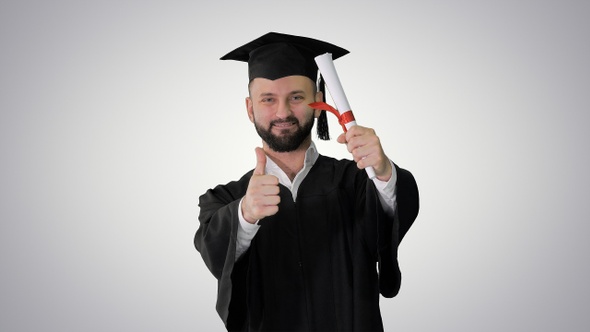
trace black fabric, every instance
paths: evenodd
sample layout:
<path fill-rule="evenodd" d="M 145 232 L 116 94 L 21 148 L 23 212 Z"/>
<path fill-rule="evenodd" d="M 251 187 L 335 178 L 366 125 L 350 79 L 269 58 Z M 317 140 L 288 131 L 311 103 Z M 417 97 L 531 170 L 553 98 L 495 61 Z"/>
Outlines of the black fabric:
<path fill-rule="evenodd" d="M 383 211 L 373 182 L 368 179 L 364 170 L 359 170 L 353 162 L 320 156 L 301 185 L 295 203 L 288 189 L 281 186 L 279 212 L 260 221 L 261 226 L 246 253 L 234 264 L 236 233 L 239 226 L 237 211 L 239 201 L 245 194 L 252 171 L 237 181 L 211 189 L 200 197 L 200 226 L 195 237 L 195 244 L 206 264 L 218 281 L 218 294 L 217 309 L 227 328 L 231 331 L 383 331 L 379 304 L 379 293 L 388 298 L 395 296 L 400 288 L 401 276 L 397 260 L 397 247 L 419 213 L 418 189 L 411 173 L 396 166 L 398 180 L 396 189 L 398 206 L 394 218 L 387 217 Z"/>
<path fill-rule="evenodd" d="M 318 138 L 322 140 L 330 140 L 329 129 L 328 125 L 327 114 L 325 110 L 322 110 L 319 115 L 317 124 L 316 129 Z M 319 90 L 322 94 L 322 101 L 326 103 L 325 83 L 322 75 L 320 75 L 318 86 L 319 86 Z"/>
<path fill-rule="evenodd" d="M 315 82 L 317 78 L 317 73 L 318 69 L 314 59 L 317 56 L 326 53 L 331 53 L 334 60 L 350 52 L 335 45 L 320 40 L 304 37 L 274 32 L 270 32 L 232 51 L 220 58 L 222 60 L 232 60 L 248 62 L 249 80 L 259 77 L 273 80 L 287 76 L 300 75 L 308 77 Z"/>

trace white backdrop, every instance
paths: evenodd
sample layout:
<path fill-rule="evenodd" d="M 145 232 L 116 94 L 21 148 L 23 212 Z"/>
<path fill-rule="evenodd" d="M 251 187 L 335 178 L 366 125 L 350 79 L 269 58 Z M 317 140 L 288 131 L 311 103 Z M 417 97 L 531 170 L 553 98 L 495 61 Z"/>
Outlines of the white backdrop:
<path fill-rule="evenodd" d="M 588 188 L 590 184 L 589 167 L 590 5 L 583 1 L 300 1 L 296 3 L 208 1 L 21 1 L 11 0 L 0 3 L 0 331 L 220 331 L 224 329 L 215 311 L 216 283 L 191 243 L 198 224 L 198 198 L 207 188 L 236 179 L 255 165 L 254 147 L 261 144 L 245 113 L 247 73 L 245 64 L 217 60 L 228 51 L 271 30 L 332 41 L 352 52 L 335 63 L 359 124 L 375 127 L 391 159 L 414 173 L 421 192 L 421 213 L 399 250 L 404 279 L 401 292 L 395 299 L 382 299 L 382 311 L 387 331 L 587 331 L 590 327 L 590 263 Z M 346 150 L 334 141 L 318 144 L 323 154 L 347 158 Z M 340 131 L 332 118 L 332 137 Z"/>

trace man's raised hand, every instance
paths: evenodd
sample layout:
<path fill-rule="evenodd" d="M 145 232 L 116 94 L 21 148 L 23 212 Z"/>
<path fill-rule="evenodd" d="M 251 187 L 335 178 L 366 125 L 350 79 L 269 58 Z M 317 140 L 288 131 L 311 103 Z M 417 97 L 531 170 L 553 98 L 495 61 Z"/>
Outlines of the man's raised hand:
<path fill-rule="evenodd" d="M 246 194 L 242 202 L 242 214 L 248 223 L 255 223 L 262 218 L 276 214 L 278 211 L 278 204 L 280 203 L 279 188 L 279 182 L 277 177 L 272 175 L 265 175 L 265 169 L 267 156 L 262 148 L 255 148 L 257 162 L 248 186 Z"/>

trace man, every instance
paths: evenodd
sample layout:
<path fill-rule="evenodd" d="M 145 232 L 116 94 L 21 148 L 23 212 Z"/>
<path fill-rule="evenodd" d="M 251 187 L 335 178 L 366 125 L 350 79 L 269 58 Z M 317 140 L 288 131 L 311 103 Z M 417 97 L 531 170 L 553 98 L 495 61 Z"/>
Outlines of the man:
<path fill-rule="evenodd" d="M 323 93 L 316 89 L 317 68 L 312 58 L 329 51 L 336 58 L 349 52 L 334 45 L 313 39 L 270 32 L 221 58 L 248 62 L 250 83 L 246 106 L 248 116 L 262 140 L 262 148 L 255 148 L 257 166 L 238 180 L 209 190 L 200 197 L 200 225 L 195 238 L 195 245 L 211 272 L 218 280 L 217 310 L 229 331 L 383 331 L 378 294 L 392 298 L 399 290 L 401 278 L 397 260 L 397 247 L 418 214 L 418 190 L 412 174 L 398 167 L 385 155 L 378 137 L 372 129 L 354 125 L 336 140 L 346 146 L 355 160 L 336 160 L 319 154 L 311 137 L 311 130 L 317 117 L 320 136 L 327 137 L 325 112 L 312 109 L 308 104 L 323 100 Z M 369 179 L 364 169 L 370 166 L 375 170 L 376 179 Z"/>

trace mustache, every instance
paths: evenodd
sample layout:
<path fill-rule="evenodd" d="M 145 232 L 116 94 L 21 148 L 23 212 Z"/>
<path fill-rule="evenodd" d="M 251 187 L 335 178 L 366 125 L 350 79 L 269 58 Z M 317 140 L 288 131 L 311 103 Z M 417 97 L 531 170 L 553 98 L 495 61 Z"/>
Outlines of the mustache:
<path fill-rule="evenodd" d="M 270 125 L 271 127 L 279 124 L 288 123 L 294 123 L 298 125 L 299 123 L 298 119 L 296 117 L 292 116 L 288 116 L 287 118 L 274 120 L 270 122 Z"/>

